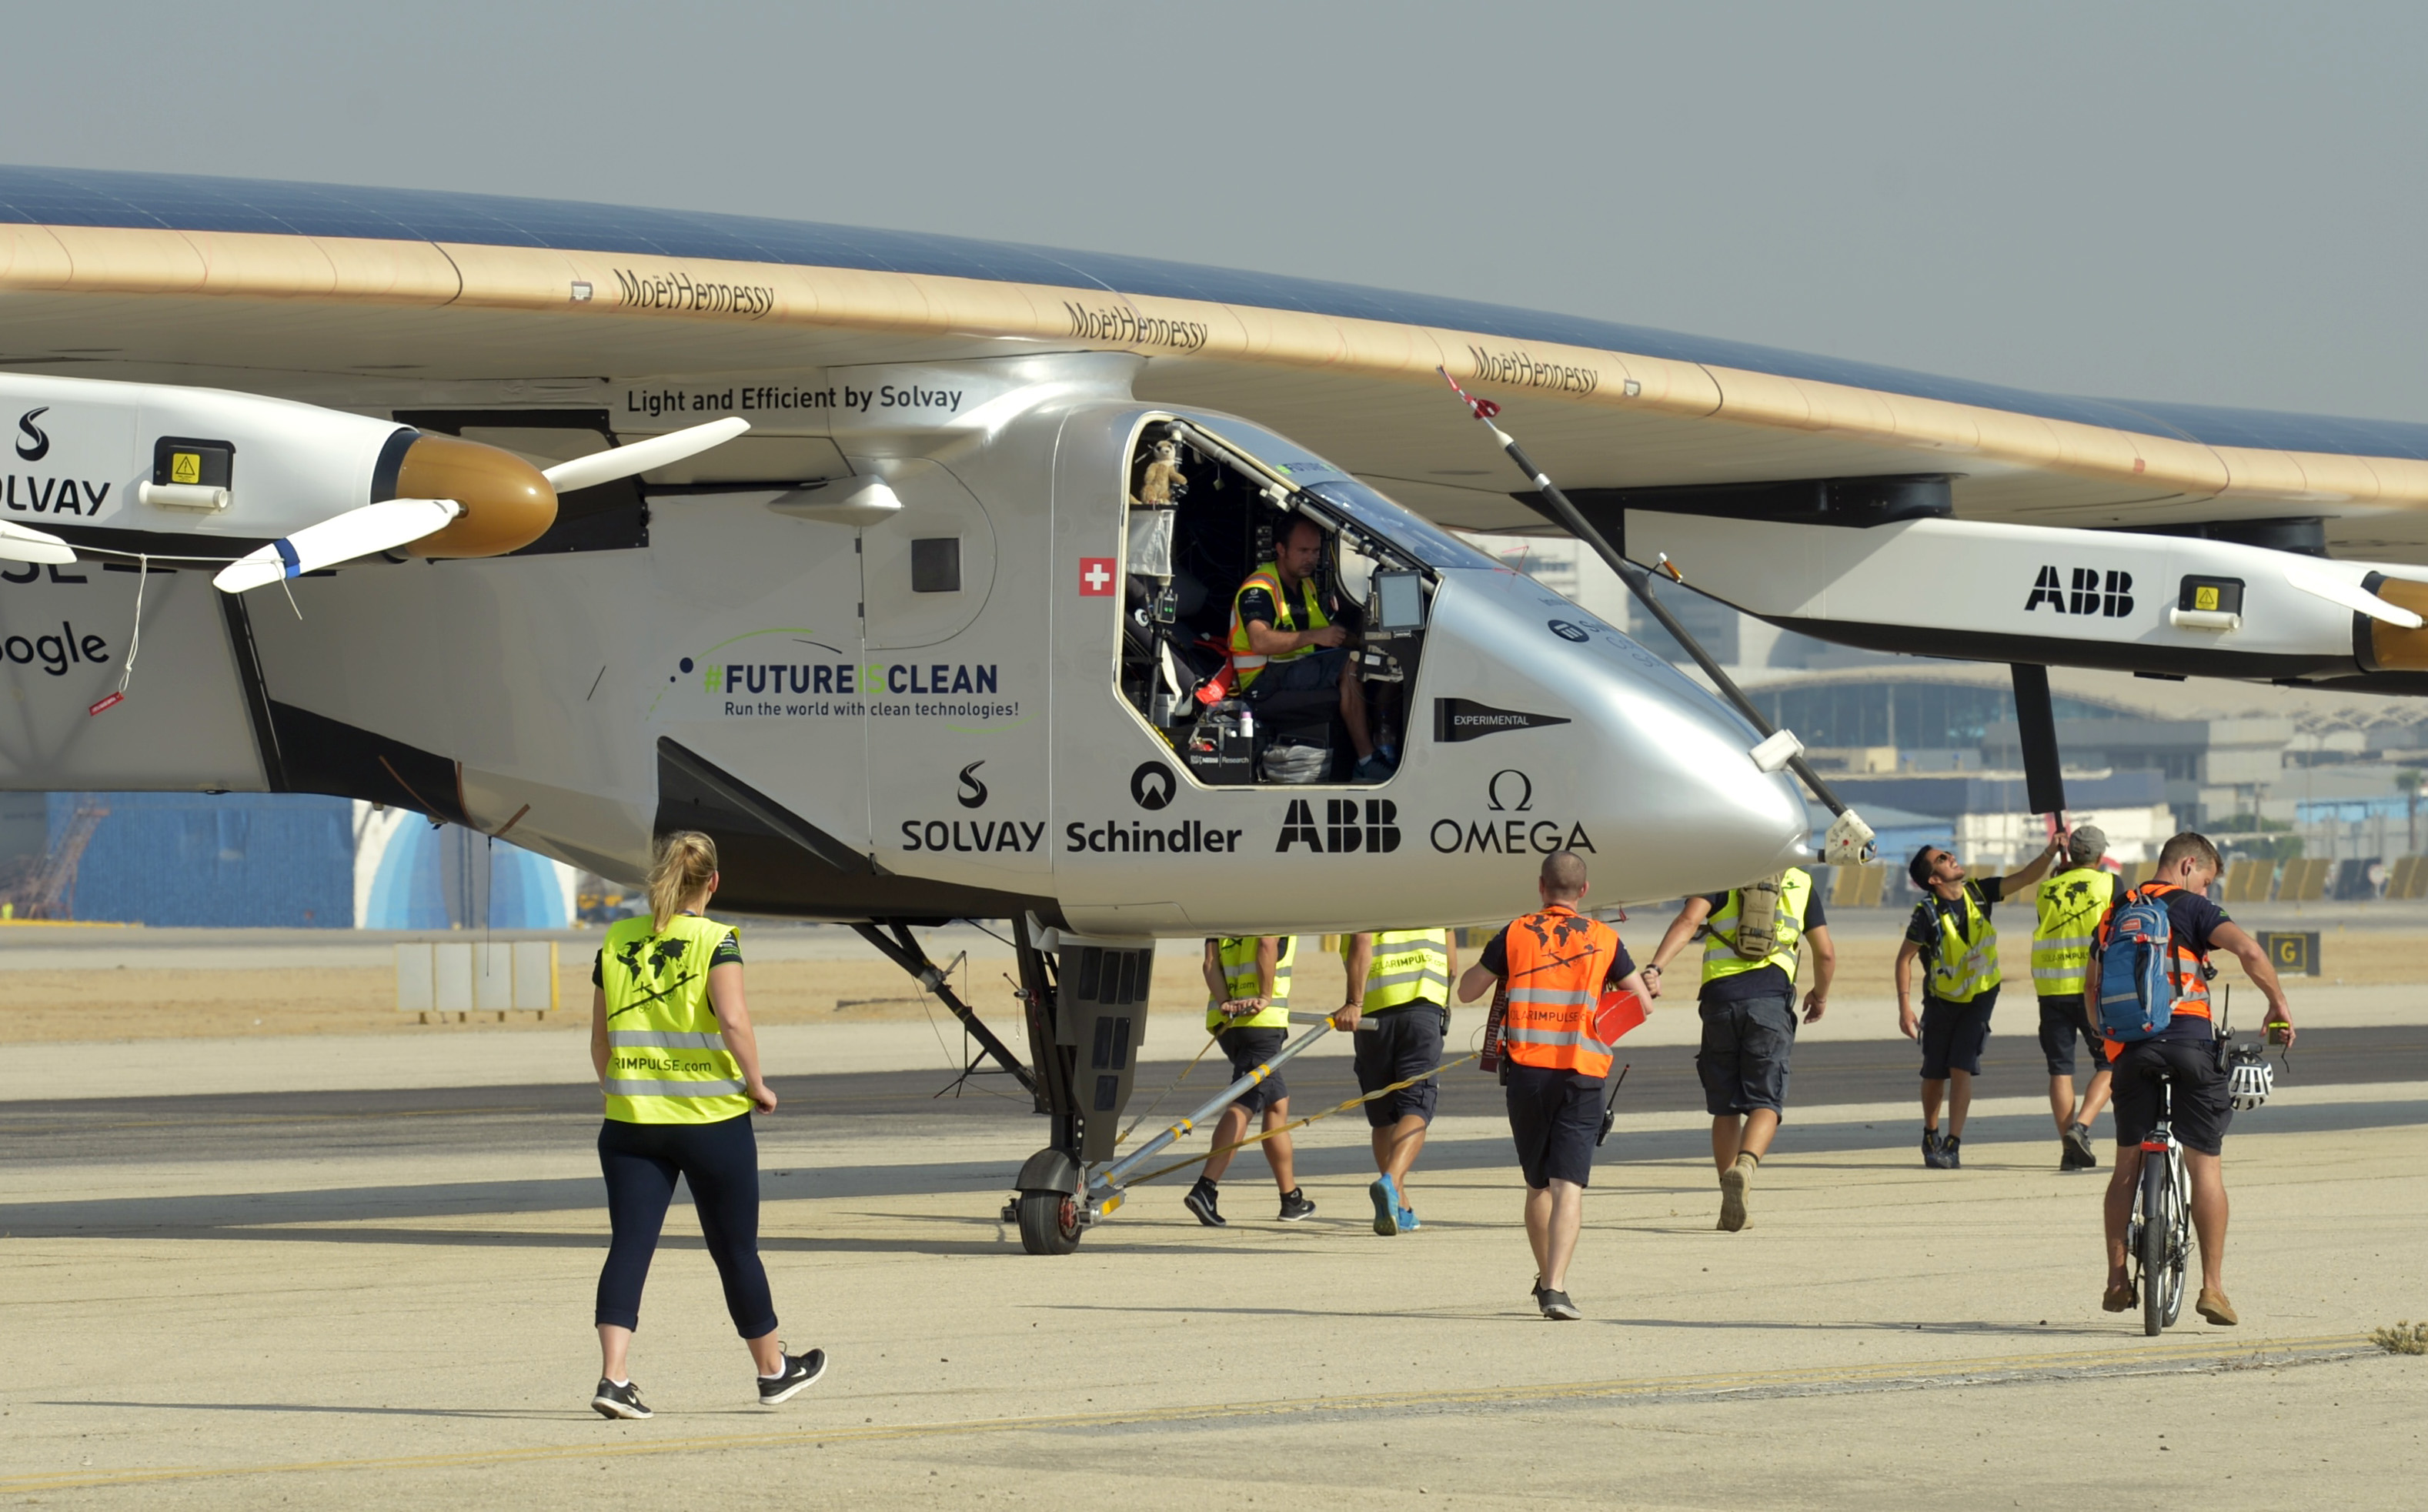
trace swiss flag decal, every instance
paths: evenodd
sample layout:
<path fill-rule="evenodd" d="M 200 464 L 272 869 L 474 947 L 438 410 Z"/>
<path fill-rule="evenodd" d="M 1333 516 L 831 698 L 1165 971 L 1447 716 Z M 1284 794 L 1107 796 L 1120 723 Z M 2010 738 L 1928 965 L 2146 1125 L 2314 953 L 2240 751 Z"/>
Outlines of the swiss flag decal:
<path fill-rule="evenodd" d="M 1091 557 L 1081 559 L 1079 566 L 1079 591 L 1082 596 L 1109 596 L 1113 594 L 1117 575 L 1115 560 L 1111 558 Z"/>

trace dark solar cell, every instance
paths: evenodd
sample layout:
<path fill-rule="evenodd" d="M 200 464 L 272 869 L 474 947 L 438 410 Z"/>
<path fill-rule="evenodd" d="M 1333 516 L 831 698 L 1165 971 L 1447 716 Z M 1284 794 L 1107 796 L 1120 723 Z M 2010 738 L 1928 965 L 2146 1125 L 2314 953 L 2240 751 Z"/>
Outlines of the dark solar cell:
<path fill-rule="evenodd" d="M 2050 395 L 1726 340 L 1474 302 L 1114 255 L 1072 252 L 961 238 L 746 217 L 445 192 L 79 170 L 0 167 L 0 222 L 418 239 L 906 272 L 1110 290 L 1472 331 L 1504 339 L 1550 342 L 1836 384 L 2222 445 L 2428 459 L 2428 424 Z"/>

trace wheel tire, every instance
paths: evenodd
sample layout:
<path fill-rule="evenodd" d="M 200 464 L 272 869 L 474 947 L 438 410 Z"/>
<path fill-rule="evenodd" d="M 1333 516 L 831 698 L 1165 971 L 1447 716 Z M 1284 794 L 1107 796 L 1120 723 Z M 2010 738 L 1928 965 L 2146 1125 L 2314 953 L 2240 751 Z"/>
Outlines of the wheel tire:
<path fill-rule="evenodd" d="M 1077 1221 L 1077 1197 L 1056 1191 L 1022 1191 L 1016 1200 L 1016 1216 L 1024 1249 L 1030 1255 L 1068 1255 L 1076 1249 L 1082 1233 Z"/>
<path fill-rule="evenodd" d="M 2166 1291 L 2171 1274 L 2168 1252 L 2174 1223 L 2172 1188 L 2166 1177 L 2165 1161 L 2153 1151 L 2144 1155 L 2141 1175 L 2141 1217 L 2140 1266 L 2145 1337 L 2159 1336 L 2167 1322 Z"/>

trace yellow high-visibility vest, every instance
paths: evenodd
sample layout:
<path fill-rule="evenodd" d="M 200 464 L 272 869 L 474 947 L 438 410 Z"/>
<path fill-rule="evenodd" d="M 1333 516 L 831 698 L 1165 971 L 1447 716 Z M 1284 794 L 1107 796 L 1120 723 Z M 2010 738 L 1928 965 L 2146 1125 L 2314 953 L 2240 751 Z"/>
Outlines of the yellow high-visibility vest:
<path fill-rule="evenodd" d="M 1958 920 L 1940 912 L 1935 896 L 1922 905 L 1930 909 L 1940 927 L 1943 938 L 1933 956 L 1926 991 L 1931 995 L 1951 1003 L 1968 1002 L 2001 984 L 1994 923 L 1980 910 L 1974 887 L 1967 882 L 1960 893 L 1962 933 Z"/>
<path fill-rule="evenodd" d="M 1373 935 L 1373 953 L 1361 1006 L 1361 1014 L 1373 1014 L 1422 999 L 1448 1006 L 1450 980 L 1449 937 L 1446 929 L 1378 931 Z M 1340 952 L 1344 964 L 1349 961 L 1355 936 L 1343 935 Z"/>
<path fill-rule="evenodd" d="M 1221 1002 L 1209 1002 L 1206 1017 L 1208 1032 L 1230 1028 L 1257 1027 L 1288 1027 L 1288 1002 L 1296 941 L 1295 936 L 1282 936 L 1274 971 L 1272 990 L 1267 1006 L 1254 1013 L 1229 1019 L 1221 1012 Z M 1220 937 L 1217 954 L 1224 981 L 1226 1001 L 1258 996 L 1260 988 L 1256 961 L 1257 947 L 1263 936 Z"/>
<path fill-rule="evenodd" d="M 2114 895 L 2116 876 L 2094 866 L 2064 871 L 2042 880 L 2036 898 L 2037 917 L 2030 960 L 2035 991 L 2040 995 L 2079 998 L 2085 991 L 2093 952 L 2094 933 Z"/>
<path fill-rule="evenodd" d="M 1310 655 L 1317 648 L 1306 646 L 1268 658 L 1254 651 L 1248 637 L 1247 627 L 1239 609 L 1240 599 L 1251 589 L 1262 587 L 1270 593 L 1276 611 L 1272 628 L 1283 633 L 1326 628 L 1330 623 L 1318 600 L 1312 580 L 1301 580 L 1301 600 L 1295 605 L 1280 581 L 1277 565 L 1269 563 L 1258 567 L 1242 583 L 1235 595 L 1228 647 L 1231 663 L 1237 673 L 1237 687 L 1243 692 L 1252 685 L 1268 663 L 1288 663 Z M 1300 614 L 1307 619 L 1304 626 L 1296 622 Z"/>
<path fill-rule="evenodd" d="M 636 1124 L 715 1123 L 751 1110 L 738 1061 L 728 1048 L 708 994 L 708 975 L 714 951 L 737 930 L 695 915 L 678 913 L 659 934 L 648 916 L 622 919 L 609 929 L 600 955 L 600 985 L 605 1003 L 610 1062 L 602 1083 L 607 1119 Z"/>
<path fill-rule="evenodd" d="M 1773 952 L 1764 958 L 1748 960 L 1736 953 L 1734 926 L 1741 915 L 1742 892 L 1731 889 L 1720 908 L 1711 913 L 1702 961 L 1703 983 L 1772 965 L 1780 966 L 1792 986 L 1797 971 L 1798 949 L 1804 929 L 1803 922 L 1812 890 L 1812 876 L 1801 868 L 1790 868 L 1782 874 Z"/>

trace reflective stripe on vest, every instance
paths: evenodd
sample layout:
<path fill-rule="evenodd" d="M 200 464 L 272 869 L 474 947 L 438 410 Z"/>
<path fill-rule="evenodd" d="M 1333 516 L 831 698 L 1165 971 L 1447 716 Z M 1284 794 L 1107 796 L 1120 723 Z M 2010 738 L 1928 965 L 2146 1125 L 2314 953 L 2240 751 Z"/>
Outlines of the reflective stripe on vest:
<path fill-rule="evenodd" d="M 1228 1028 L 1288 1027 L 1288 1006 L 1296 942 L 1295 936 L 1285 936 L 1281 938 L 1268 1006 L 1255 1013 L 1229 1019 L 1220 1011 L 1220 1002 L 1209 1002 L 1206 1022 L 1209 1033 Z M 1263 936 L 1241 936 L 1218 938 L 1218 956 L 1225 986 L 1226 1001 L 1260 996 L 1255 951 Z"/>
<path fill-rule="evenodd" d="M 1361 1018 L 1421 1000 L 1448 1005 L 1450 979 L 1449 938 L 1446 929 L 1378 931 L 1372 936 L 1372 954 L 1361 1006 Z M 1345 936 L 1340 950 L 1345 964 L 1353 947 L 1354 936 Z"/>
<path fill-rule="evenodd" d="M 1758 960 L 1747 960 L 1735 953 L 1734 927 L 1742 912 L 1742 892 L 1731 890 L 1710 917 L 1702 962 L 1702 981 L 1708 982 L 1768 966 L 1780 966 L 1793 984 L 1797 969 L 1797 953 L 1804 928 L 1803 921 L 1812 889 L 1811 875 L 1799 868 L 1790 868 L 1782 875 L 1773 953 Z"/>
<path fill-rule="evenodd" d="M 2001 984 L 1994 926 L 1980 910 L 1973 885 L 1965 883 L 1961 890 L 1963 933 L 1959 931 L 1959 921 L 1941 912 L 1936 897 L 1926 904 L 1939 923 L 1942 940 L 1933 957 L 1926 990 L 1930 995 L 1950 1003 L 1968 1002 Z"/>
<path fill-rule="evenodd" d="M 708 995 L 708 976 L 714 952 L 733 931 L 731 927 L 684 913 L 670 920 L 664 933 L 655 933 L 648 916 L 620 921 L 609 929 L 600 953 L 600 985 L 608 1024 L 609 1065 L 601 1083 L 607 1118 L 639 1125 L 719 1122 L 751 1110 L 738 1062 L 726 1044 Z"/>
<path fill-rule="evenodd" d="M 2108 909 L 2114 892 L 2115 875 L 2097 868 L 2078 868 L 2043 879 L 2037 896 L 2037 919 L 2031 953 L 2031 972 L 2037 994 L 2046 996 L 2079 996 L 2087 987 L 2096 927 Z"/>
<path fill-rule="evenodd" d="M 1605 925 L 1556 905 L 1512 922 L 1505 934 L 1508 999 L 1503 1038 L 1510 1060 L 1519 1064 L 1543 1069 L 1569 1070 L 1593 1078 L 1606 1076 L 1612 1062 L 1612 1048 L 1590 1034 L 1598 994 L 1618 956 L 1619 938 Z"/>
<path fill-rule="evenodd" d="M 1311 654 L 1316 648 L 1308 646 L 1270 657 L 1254 653 L 1239 606 L 1240 599 L 1253 588 L 1263 587 L 1271 597 L 1276 616 L 1272 628 L 1285 633 L 1299 630 L 1293 610 L 1304 611 L 1308 622 L 1303 629 L 1324 629 L 1330 622 L 1316 600 L 1312 580 L 1301 580 L 1301 601 L 1294 605 L 1280 581 L 1276 564 L 1267 563 L 1251 573 L 1235 595 L 1229 638 L 1229 657 L 1237 675 L 1237 686 L 1243 691 L 1251 685 L 1268 663 L 1288 663 Z"/>

